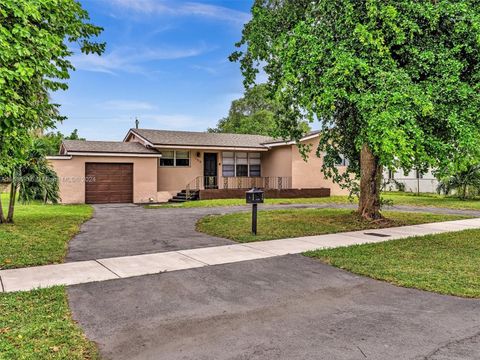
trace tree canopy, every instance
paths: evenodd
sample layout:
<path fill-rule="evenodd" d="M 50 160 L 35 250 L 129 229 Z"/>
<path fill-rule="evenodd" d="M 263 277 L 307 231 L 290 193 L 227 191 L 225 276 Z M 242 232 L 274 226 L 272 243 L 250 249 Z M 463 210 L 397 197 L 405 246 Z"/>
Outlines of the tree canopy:
<path fill-rule="evenodd" d="M 60 146 L 63 140 L 85 140 L 85 138 L 81 138 L 78 133 L 78 129 L 74 129 L 69 136 L 65 136 L 62 132 L 58 131 L 54 132 L 50 132 L 44 135 L 39 136 L 38 141 L 42 144 L 42 148 L 44 149 L 43 153 L 48 156 L 57 155 L 59 152 Z"/>
<path fill-rule="evenodd" d="M 74 69 L 69 59 L 75 48 L 86 54 L 92 53 L 101 54 L 104 50 L 105 44 L 91 41 L 92 37 L 98 36 L 103 29 L 90 23 L 88 14 L 76 0 L 2 0 L 0 9 L 0 174 L 10 174 L 27 160 L 28 156 L 27 150 L 30 139 L 35 130 L 53 127 L 56 122 L 64 119 L 58 112 L 59 105 L 51 102 L 49 92 L 68 89 L 66 81 L 69 77 L 69 72 Z M 0 209 L 0 223 L 4 220 Z M 6 221 L 11 221 L 10 215 Z"/>
<path fill-rule="evenodd" d="M 275 134 L 276 129 L 276 124 L 274 118 L 278 106 L 272 99 L 268 97 L 269 93 L 265 84 L 260 84 L 246 90 L 242 98 L 232 101 L 228 116 L 219 120 L 216 127 L 207 129 L 209 132 L 269 135 Z"/>
<path fill-rule="evenodd" d="M 324 155 L 324 172 L 338 181 L 347 181 L 354 173 L 360 180 L 360 212 L 367 218 L 379 218 L 381 167 L 410 169 L 432 167 L 447 169 L 452 167 L 465 168 L 480 158 L 480 116 L 480 2 L 476 0 L 451 1 L 447 0 L 337 0 L 256 0 L 252 9 L 253 18 L 245 26 L 242 39 L 237 45 L 240 49 L 231 55 L 231 60 L 240 61 L 246 87 L 251 86 L 261 67 L 268 76 L 268 87 L 281 107 L 279 130 L 286 136 L 300 137 L 296 124 L 300 119 L 307 118 L 312 122 L 319 121 L 323 129 L 318 152 Z M 350 161 L 347 174 L 338 174 L 334 165 L 340 154 L 346 155 Z"/>

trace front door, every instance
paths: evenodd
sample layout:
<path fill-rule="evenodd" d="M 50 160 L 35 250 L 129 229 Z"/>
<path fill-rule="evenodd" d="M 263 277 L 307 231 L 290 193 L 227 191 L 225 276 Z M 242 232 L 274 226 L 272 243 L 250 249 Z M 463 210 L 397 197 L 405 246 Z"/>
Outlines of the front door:
<path fill-rule="evenodd" d="M 205 189 L 218 189 L 217 174 L 217 153 L 204 153 L 204 185 Z"/>

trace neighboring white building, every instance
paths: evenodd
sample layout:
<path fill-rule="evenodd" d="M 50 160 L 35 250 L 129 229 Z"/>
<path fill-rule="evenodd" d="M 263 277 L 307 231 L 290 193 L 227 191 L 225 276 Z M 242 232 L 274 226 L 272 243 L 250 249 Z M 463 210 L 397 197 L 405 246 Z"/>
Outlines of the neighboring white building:
<path fill-rule="evenodd" d="M 414 170 L 406 174 L 401 170 L 395 171 L 385 170 L 383 175 L 384 181 L 384 189 L 387 191 L 396 191 L 400 190 L 397 184 L 399 183 L 405 185 L 405 192 L 436 193 L 439 182 L 438 181 L 433 174 L 431 170 L 424 174 L 417 172 L 419 171 Z"/>

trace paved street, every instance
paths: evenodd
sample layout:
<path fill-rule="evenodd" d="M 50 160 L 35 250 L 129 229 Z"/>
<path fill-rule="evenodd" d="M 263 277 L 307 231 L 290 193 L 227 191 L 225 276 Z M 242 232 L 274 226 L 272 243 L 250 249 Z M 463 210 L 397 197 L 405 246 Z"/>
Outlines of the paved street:
<path fill-rule="evenodd" d="M 106 359 L 126 360 L 225 359 L 329 359 L 430 359 L 480 359 L 480 301 L 439 295 L 395 286 L 351 274 L 298 255 L 287 255 L 279 257 L 206 267 L 168 273 L 73 286 L 68 288 L 70 303 L 75 318 L 86 332 L 87 336 L 98 343 Z"/>

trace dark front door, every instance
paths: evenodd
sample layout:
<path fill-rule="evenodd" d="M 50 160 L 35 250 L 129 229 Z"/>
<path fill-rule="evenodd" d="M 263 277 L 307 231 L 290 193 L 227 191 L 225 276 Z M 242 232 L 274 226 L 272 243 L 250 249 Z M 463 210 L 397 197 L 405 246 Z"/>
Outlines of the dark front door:
<path fill-rule="evenodd" d="M 217 153 L 204 153 L 204 185 L 205 189 L 218 189 L 217 180 Z"/>

